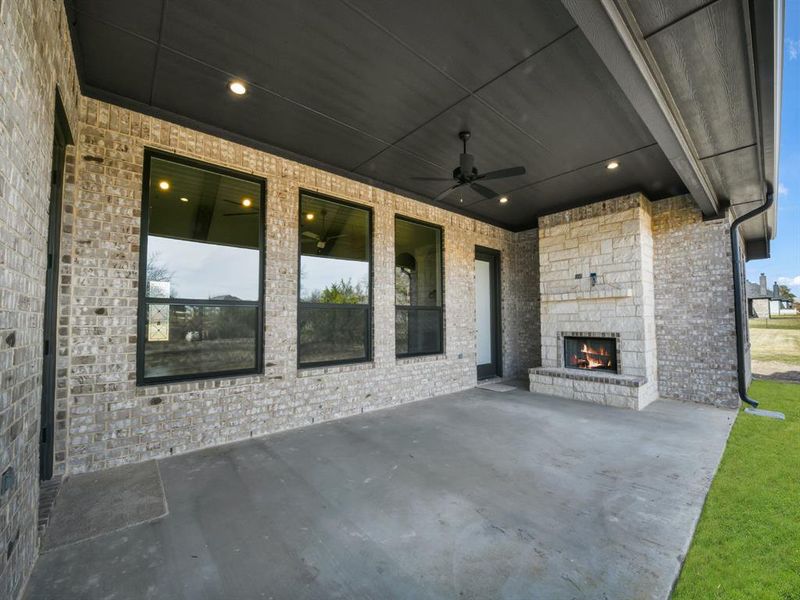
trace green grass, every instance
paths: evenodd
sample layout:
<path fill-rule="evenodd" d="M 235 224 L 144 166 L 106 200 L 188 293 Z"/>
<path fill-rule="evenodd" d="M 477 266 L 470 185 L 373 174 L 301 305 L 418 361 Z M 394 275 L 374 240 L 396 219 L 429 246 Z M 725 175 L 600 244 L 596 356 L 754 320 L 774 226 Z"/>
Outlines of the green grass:
<path fill-rule="evenodd" d="M 785 422 L 740 413 L 734 425 L 718 472 L 713 482 L 672 600 L 742 599 L 753 600 L 800 600 L 800 453 L 800 384 L 757 381 L 751 386 L 750 395 L 761 402 L 760 408 L 785 412 Z"/>
<path fill-rule="evenodd" d="M 781 315 L 767 319 L 757 318 L 749 319 L 749 327 L 752 329 L 800 329 L 800 315 Z"/>

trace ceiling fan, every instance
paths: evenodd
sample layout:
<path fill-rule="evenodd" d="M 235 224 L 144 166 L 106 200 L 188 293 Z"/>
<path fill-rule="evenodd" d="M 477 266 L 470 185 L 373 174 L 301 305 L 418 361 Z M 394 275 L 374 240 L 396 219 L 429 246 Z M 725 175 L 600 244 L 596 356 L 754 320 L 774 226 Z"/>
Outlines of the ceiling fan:
<path fill-rule="evenodd" d="M 454 168 L 452 178 L 456 183 L 435 197 L 434 201 L 442 200 L 455 190 L 463 186 L 469 187 L 487 199 L 497 198 L 498 193 L 487 187 L 476 182 L 512 177 L 526 174 L 526 169 L 522 166 L 514 167 L 497 170 L 481 174 L 475 166 L 474 156 L 467 152 L 467 142 L 471 136 L 470 131 L 461 131 L 458 135 L 463 143 L 463 151 L 460 155 L 459 167 Z M 447 178 L 413 177 L 412 179 L 423 181 L 451 181 Z"/>
<path fill-rule="evenodd" d="M 320 214 L 322 218 L 322 233 L 321 235 L 311 231 L 303 231 L 301 235 L 316 242 L 317 253 L 320 254 L 325 250 L 328 243 L 333 240 L 346 237 L 348 234 L 342 234 L 331 236 L 329 236 L 325 224 L 325 219 L 327 211 L 323 209 Z"/>

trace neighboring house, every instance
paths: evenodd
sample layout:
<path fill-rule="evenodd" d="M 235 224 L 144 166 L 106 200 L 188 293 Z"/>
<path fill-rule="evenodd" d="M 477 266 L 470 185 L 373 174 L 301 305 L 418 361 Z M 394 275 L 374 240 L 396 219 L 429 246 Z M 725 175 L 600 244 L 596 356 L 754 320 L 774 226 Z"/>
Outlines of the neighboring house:
<path fill-rule="evenodd" d="M 744 260 L 768 257 L 778 212 L 769 202 L 776 187 L 783 5 L 777 0 L 694 2 L 567 0 L 437 3 L 300 0 L 292 2 L 114 2 L 15 0 L 0 2 L 0 468 L 3 477 L 0 598 L 17 597 L 37 557 L 36 508 L 39 480 L 138 462 L 465 389 L 485 378 L 524 377 L 535 392 L 636 409 L 662 397 L 736 408 L 749 375 L 742 322 L 746 330 Z"/>
<path fill-rule="evenodd" d="M 781 297 L 778 285 L 776 281 L 771 288 L 767 288 L 767 279 L 764 273 L 761 273 L 758 284 L 747 281 L 746 284 L 747 292 L 748 314 L 750 318 L 769 318 L 773 316 L 779 315 L 796 314 L 793 301 Z"/>

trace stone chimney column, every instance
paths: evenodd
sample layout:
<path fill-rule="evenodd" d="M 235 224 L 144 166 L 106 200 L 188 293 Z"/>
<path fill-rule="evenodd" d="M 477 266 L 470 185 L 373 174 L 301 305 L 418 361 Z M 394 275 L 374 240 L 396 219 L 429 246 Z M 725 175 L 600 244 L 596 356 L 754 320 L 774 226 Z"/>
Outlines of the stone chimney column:
<path fill-rule="evenodd" d="M 759 280 L 759 287 L 760 295 L 765 296 L 767 293 L 767 279 L 765 273 L 761 273 Z"/>

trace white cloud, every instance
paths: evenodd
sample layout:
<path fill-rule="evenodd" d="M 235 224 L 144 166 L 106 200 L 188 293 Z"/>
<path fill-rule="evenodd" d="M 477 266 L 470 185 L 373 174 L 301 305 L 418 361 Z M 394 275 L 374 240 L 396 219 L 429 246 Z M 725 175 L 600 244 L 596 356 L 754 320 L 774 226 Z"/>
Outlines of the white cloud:
<path fill-rule="evenodd" d="M 780 183 L 779 182 L 778 189 L 778 195 L 781 196 L 787 196 L 789 192 L 789 190 L 784 184 Z"/>
<path fill-rule="evenodd" d="M 778 277 L 777 282 L 781 285 L 785 285 L 791 287 L 800 286 L 800 275 L 793 277 Z"/>
<path fill-rule="evenodd" d="M 794 60 L 800 57 L 800 39 L 796 40 L 791 39 L 787 39 L 787 53 L 789 60 Z"/>

